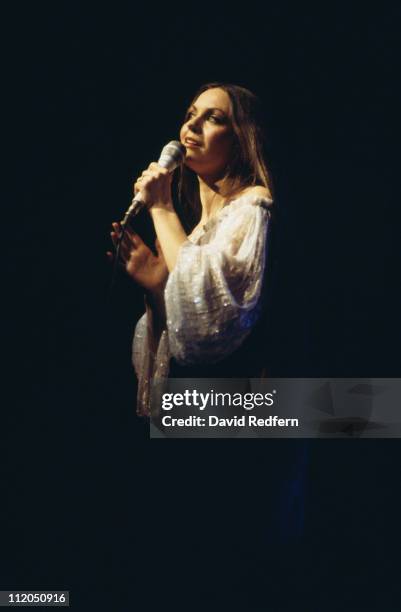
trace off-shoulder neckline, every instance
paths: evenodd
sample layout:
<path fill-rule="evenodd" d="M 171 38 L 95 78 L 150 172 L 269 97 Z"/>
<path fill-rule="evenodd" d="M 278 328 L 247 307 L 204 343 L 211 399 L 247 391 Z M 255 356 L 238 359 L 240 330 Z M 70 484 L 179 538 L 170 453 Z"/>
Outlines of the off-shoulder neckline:
<path fill-rule="evenodd" d="M 232 199 L 227 201 L 223 208 L 230 204 L 240 200 L 244 198 L 252 198 L 256 200 L 260 199 L 265 200 L 270 204 L 272 204 L 273 200 L 267 196 L 264 196 L 259 193 L 257 193 L 253 191 L 247 191 L 242 193 L 236 197 Z"/>
<path fill-rule="evenodd" d="M 262 200 L 268 204 L 265 207 L 267 211 L 273 202 L 272 198 L 255 193 L 244 193 L 235 198 L 228 200 L 216 214 L 204 224 L 199 226 L 191 232 L 188 237 L 192 238 L 198 234 L 198 232 L 205 232 L 213 223 L 217 221 L 224 211 L 226 211 L 228 207 L 238 202 L 244 198 L 250 199 L 252 204 L 256 203 L 258 200 Z"/>

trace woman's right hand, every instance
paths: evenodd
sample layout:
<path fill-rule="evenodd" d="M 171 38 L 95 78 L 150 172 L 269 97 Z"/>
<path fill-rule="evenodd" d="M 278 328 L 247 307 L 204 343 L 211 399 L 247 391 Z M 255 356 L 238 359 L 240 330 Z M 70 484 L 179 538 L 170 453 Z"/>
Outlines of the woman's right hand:
<path fill-rule="evenodd" d="M 163 291 L 169 273 L 157 238 L 155 244 L 157 255 L 146 245 L 138 234 L 127 228 L 122 242 L 120 248 L 120 260 L 126 271 L 132 279 L 153 295 L 158 294 Z M 121 228 L 119 223 L 112 223 L 113 230 L 111 233 L 111 240 L 116 248 Z M 114 258 L 113 253 L 109 252 L 107 254 L 110 259 Z"/>

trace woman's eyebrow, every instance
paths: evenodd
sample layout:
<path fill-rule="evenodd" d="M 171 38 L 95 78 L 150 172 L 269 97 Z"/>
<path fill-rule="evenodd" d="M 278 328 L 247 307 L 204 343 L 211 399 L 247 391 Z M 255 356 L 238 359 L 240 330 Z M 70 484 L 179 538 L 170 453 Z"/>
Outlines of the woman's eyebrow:
<path fill-rule="evenodd" d="M 224 114 L 227 114 L 223 110 L 217 107 L 209 107 L 204 110 L 209 111 L 218 111 Z M 188 110 L 188 111 L 193 109 L 194 111 L 198 110 L 196 106 L 197 105 L 192 105 Z"/>

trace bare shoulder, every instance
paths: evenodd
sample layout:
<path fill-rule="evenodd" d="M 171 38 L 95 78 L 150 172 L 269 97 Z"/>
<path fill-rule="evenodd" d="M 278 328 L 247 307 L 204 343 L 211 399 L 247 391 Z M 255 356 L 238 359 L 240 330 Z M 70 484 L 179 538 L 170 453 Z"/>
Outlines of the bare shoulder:
<path fill-rule="evenodd" d="M 272 204 L 273 204 L 273 200 L 270 192 L 267 188 L 260 185 L 253 185 L 252 187 L 248 187 L 242 191 L 238 197 L 240 197 L 245 195 L 249 196 L 249 195 L 268 200 L 268 203 L 266 203 L 266 209 L 269 209 Z"/>
<path fill-rule="evenodd" d="M 243 190 L 240 195 L 253 195 L 269 199 L 271 200 L 271 194 L 267 188 L 263 186 L 252 186 Z"/>

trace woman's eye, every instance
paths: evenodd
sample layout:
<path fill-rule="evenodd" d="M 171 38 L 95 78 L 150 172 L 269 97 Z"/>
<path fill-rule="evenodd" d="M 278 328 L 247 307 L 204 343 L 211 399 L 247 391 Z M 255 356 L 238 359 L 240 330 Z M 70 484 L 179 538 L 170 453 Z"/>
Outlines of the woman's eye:
<path fill-rule="evenodd" d="M 208 117 L 207 115 L 207 119 L 215 123 L 221 123 L 221 118 L 215 115 L 209 115 Z M 186 114 L 185 118 L 185 122 L 188 122 L 195 114 L 194 112 L 190 111 Z"/>
<path fill-rule="evenodd" d="M 210 115 L 208 119 L 214 123 L 221 124 L 225 121 L 224 120 L 222 117 L 215 115 Z"/>

